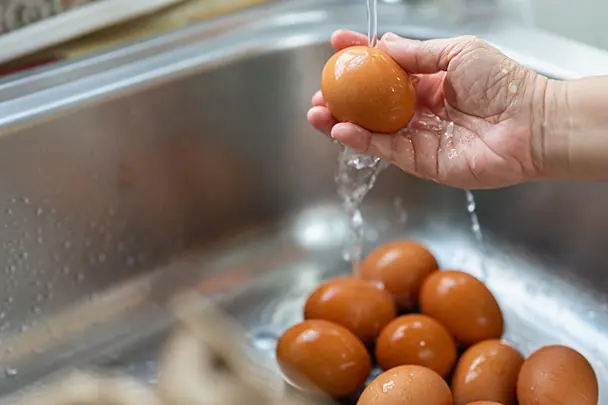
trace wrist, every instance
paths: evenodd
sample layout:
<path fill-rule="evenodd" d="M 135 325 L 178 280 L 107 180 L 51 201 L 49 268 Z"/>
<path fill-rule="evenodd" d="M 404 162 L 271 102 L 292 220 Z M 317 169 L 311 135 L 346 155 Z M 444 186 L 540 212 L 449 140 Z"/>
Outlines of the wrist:
<path fill-rule="evenodd" d="M 549 79 L 539 75 L 536 79 L 534 95 L 532 106 L 532 156 L 537 172 L 537 179 L 550 179 L 563 176 L 563 172 L 567 170 L 567 158 L 564 154 L 568 149 L 570 134 L 570 112 L 567 100 L 568 84 L 564 81 Z"/>

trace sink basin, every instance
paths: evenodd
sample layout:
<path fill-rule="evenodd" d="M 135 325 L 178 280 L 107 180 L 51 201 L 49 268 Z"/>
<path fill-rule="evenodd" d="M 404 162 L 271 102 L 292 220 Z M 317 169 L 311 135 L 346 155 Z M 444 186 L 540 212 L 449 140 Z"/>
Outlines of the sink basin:
<path fill-rule="evenodd" d="M 349 237 L 346 218 L 340 208 L 333 181 L 337 147 L 308 127 L 305 117 L 312 93 L 318 88 L 321 68 L 332 52 L 326 41 L 330 33 L 340 26 L 365 31 L 365 5 L 348 1 L 299 1 L 274 4 L 231 16 L 0 84 L 0 268 L 4 273 L 0 294 L 0 366 L 7 368 L 0 380 L 4 403 L 10 403 L 22 389 L 71 367 L 119 368 L 151 382 L 155 380 L 157 350 L 167 328 L 166 301 L 186 286 L 218 299 L 224 309 L 250 330 L 251 342 L 271 359 L 276 336 L 300 318 L 304 297 L 323 279 L 350 271 L 340 254 Z M 390 167 L 363 203 L 367 252 L 384 241 L 403 237 L 416 238 L 428 244 L 444 268 L 459 268 L 484 278 L 500 302 L 507 321 L 506 338 L 528 354 L 543 344 L 565 343 L 579 350 L 592 361 L 601 383 L 601 403 L 608 403 L 608 262 L 604 241 L 608 236 L 608 189 L 604 183 L 575 184 L 542 182 L 475 194 L 485 244 L 479 245 L 473 235 L 464 192 L 416 179 Z M 469 18 L 420 15 L 403 4 L 381 4 L 379 19 L 383 30 L 421 38 L 473 33 L 485 38 L 520 61 L 554 78 L 570 78 L 608 72 L 608 53 L 504 22 L 494 12 Z"/>

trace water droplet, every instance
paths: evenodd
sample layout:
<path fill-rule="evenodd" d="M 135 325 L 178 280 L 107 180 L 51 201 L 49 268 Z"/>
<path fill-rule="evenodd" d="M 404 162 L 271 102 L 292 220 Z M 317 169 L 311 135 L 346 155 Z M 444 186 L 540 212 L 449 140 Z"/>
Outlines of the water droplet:
<path fill-rule="evenodd" d="M 256 331 L 251 334 L 251 340 L 254 346 L 261 350 L 268 351 L 274 351 L 276 347 L 276 344 L 278 337 L 276 334 L 271 331 L 263 330 L 259 330 L 261 331 Z"/>
<path fill-rule="evenodd" d="M 76 281 L 80 283 L 81 282 L 83 281 L 85 277 L 83 273 L 78 273 L 76 276 Z"/>
<path fill-rule="evenodd" d="M 41 216 L 44 212 L 43 208 L 39 207 L 38 209 L 37 207 L 36 214 L 37 216 Z"/>
<path fill-rule="evenodd" d="M 73 244 L 69 241 L 65 241 L 64 243 L 64 247 L 67 249 L 70 249 L 72 245 Z"/>
<path fill-rule="evenodd" d="M 12 304 L 14 301 L 14 297 L 10 296 L 7 299 L 6 297 L 6 302 L 10 304 Z"/>
<path fill-rule="evenodd" d="M 11 208 L 7 208 L 9 209 L 6 209 L 6 213 L 9 215 L 13 215 L 13 210 Z"/>
<path fill-rule="evenodd" d="M 401 224 L 405 224 L 407 221 L 407 211 L 405 208 L 403 200 L 398 197 L 394 199 L 393 204 L 398 217 L 398 222 Z"/>
<path fill-rule="evenodd" d="M 126 264 L 129 266 L 133 266 L 135 263 L 135 258 L 131 256 L 129 256 L 126 260 Z"/>
<path fill-rule="evenodd" d="M 100 263 L 104 263 L 106 261 L 106 257 L 105 254 L 101 254 L 98 256 L 98 260 Z"/>
<path fill-rule="evenodd" d="M 17 376 L 19 371 L 13 368 L 10 367 L 5 370 L 5 375 L 10 378 L 13 378 Z"/>
<path fill-rule="evenodd" d="M 20 256 L 22 258 L 20 259 L 26 260 L 29 256 L 29 254 L 28 253 L 24 251 L 25 252 L 22 252 Z"/>
<path fill-rule="evenodd" d="M 63 273 L 65 274 L 69 274 L 70 272 L 70 267 L 68 266 L 64 266 L 62 269 Z"/>
<path fill-rule="evenodd" d="M 22 197 L 23 204 L 24 203 L 27 205 L 31 204 L 30 203 L 30 201 L 28 197 L 27 198 L 26 196 Z"/>

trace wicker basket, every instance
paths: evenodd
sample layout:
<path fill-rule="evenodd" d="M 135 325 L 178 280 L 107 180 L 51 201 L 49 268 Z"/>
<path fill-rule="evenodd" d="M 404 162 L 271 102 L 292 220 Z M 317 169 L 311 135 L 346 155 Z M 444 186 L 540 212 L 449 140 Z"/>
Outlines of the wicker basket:
<path fill-rule="evenodd" d="M 0 0 L 0 34 L 5 33 L 23 28 L 29 25 L 54 16 L 64 12 L 99 0 Z"/>
<path fill-rule="evenodd" d="M 49 47 L 54 46 L 113 25 L 155 12 L 166 7 L 180 3 L 185 0 L 0 0 L 0 64 L 17 59 Z"/>

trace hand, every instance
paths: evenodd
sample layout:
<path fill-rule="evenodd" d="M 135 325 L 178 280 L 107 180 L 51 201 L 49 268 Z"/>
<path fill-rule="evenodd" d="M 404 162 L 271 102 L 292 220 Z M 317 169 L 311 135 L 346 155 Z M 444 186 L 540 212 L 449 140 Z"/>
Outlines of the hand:
<path fill-rule="evenodd" d="M 308 113 L 308 120 L 319 131 L 352 148 L 387 160 L 404 170 L 419 177 L 459 188 L 479 189 L 508 186 L 541 177 L 542 159 L 542 125 L 544 98 L 548 79 L 518 64 L 488 44 L 472 37 L 419 41 L 402 38 L 392 34 L 385 34 L 377 46 L 386 51 L 409 73 L 417 76 L 417 111 L 408 128 L 394 135 L 374 134 L 352 123 L 338 123 L 331 115 L 320 91 L 314 95 L 312 101 L 313 106 Z M 331 38 L 331 45 L 338 50 L 354 45 L 367 45 L 367 36 L 349 31 L 336 31 Z"/>

